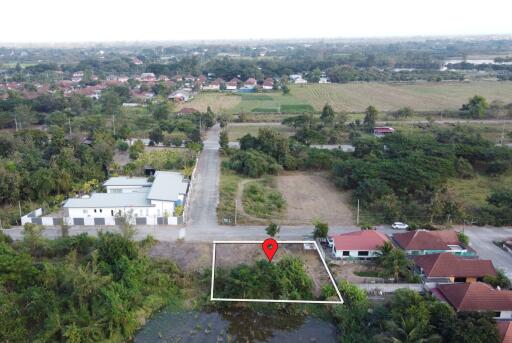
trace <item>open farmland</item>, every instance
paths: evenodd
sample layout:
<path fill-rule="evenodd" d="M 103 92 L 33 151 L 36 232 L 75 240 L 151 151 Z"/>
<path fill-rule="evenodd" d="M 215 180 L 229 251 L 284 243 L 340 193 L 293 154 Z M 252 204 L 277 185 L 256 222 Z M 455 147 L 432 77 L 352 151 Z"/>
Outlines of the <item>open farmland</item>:
<path fill-rule="evenodd" d="M 242 112 L 249 113 L 302 113 L 313 112 L 314 108 L 306 101 L 298 99 L 292 95 L 284 95 L 280 93 L 271 93 L 261 94 L 258 93 L 254 94 L 246 94 L 242 95 L 240 103 L 232 109 L 233 114 Z"/>
<path fill-rule="evenodd" d="M 254 136 L 258 136 L 258 131 L 262 128 L 269 128 L 277 131 L 287 136 L 290 136 L 294 134 L 294 130 L 288 126 L 282 125 L 278 123 L 267 123 L 264 125 L 254 125 L 243 123 L 232 123 L 228 125 L 228 136 L 230 141 L 235 141 L 249 133 Z"/>
<path fill-rule="evenodd" d="M 177 108 L 180 109 L 184 107 L 192 107 L 200 111 L 205 112 L 209 105 L 214 112 L 223 112 L 225 111 L 231 113 L 231 110 L 239 104 L 241 100 L 241 97 L 237 95 L 215 92 L 201 92 L 195 96 L 193 100 L 185 103 L 179 104 Z"/>
<path fill-rule="evenodd" d="M 494 100 L 501 100 L 507 103 L 512 102 L 512 82 L 482 81 L 473 82 L 444 82 L 440 83 L 426 82 L 420 82 L 412 84 L 371 83 L 323 84 L 291 85 L 291 93 L 298 103 L 309 103 L 319 112 L 326 102 L 331 104 L 336 111 L 361 112 L 369 105 L 375 105 L 379 110 L 388 111 L 396 110 L 401 107 L 408 106 L 415 110 L 424 111 L 456 110 L 472 96 L 477 94 L 485 97 L 490 102 Z"/>

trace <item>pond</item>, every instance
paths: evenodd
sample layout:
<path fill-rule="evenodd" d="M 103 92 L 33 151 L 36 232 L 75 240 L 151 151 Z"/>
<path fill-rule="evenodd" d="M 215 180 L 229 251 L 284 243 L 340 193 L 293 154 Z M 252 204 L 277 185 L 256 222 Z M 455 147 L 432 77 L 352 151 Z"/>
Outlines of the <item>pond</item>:
<path fill-rule="evenodd" d="M 277 315 L 259 314 L 250 310 L 241 308 L 225 310 L 218 312 L 199 312 L 195 311 L 177 312 L 164 310 L 154 316 L 138 333 L 135 338 L 135 343 L 160 342 L 178 342 L 182 343 L 219 342 L 321 342 L 332 343 L 337 342 L 337 330 L 333 324 L 315 317 L 287 315 L 283 314 Z"/>

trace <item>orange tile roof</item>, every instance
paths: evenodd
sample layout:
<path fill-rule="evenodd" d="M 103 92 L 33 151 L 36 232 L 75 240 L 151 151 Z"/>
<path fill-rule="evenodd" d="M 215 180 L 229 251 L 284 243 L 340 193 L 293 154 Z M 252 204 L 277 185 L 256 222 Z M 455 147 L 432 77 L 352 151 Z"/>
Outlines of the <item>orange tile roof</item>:
<path fill-rule="evenodd" d="M 461 245 L 460 244 L 456 231 L 451 230 L 441 231 L 433 231 L 418 230 L 395 234 L 394 233 L 393 238 L 398 244 L 402 248 L 406 250 L 449 250 L 448 245 Z"/>
<path fill-rule="evenodd" d="M 496 271 L 491 260 L 464 259 L 456 256 L 448 252 L 444 253 L 416 256 L 414 259 L 416 264 L 417 265 L 422 268 L 425 275 L 429 277 L 482 277 L 487 275 L 496 276 Z"/>
<path fill-rule="evenodd" d="M 381 246 L 387 241 L 390 240 L 383 234 L 375 230 L 361 230 L 337 235 L 333 237 L 334 243 L 336 250 L 377 250 Z"/>
<path fill-rule="evenodd" d="M 499 291 L 484 283 L 480 282 L 473 283 L 445 284 L 438 285 L 437 288 L 444 298 L 458 311 L 512 311 L 512 291 L 504 290 Z"/>
<path fill-rule="evenodd" d="M 500 335 L 501 341 L 503 343 L 512 343 L 512 321 L 498 321 L 497 323 L 497 327 Z"/>

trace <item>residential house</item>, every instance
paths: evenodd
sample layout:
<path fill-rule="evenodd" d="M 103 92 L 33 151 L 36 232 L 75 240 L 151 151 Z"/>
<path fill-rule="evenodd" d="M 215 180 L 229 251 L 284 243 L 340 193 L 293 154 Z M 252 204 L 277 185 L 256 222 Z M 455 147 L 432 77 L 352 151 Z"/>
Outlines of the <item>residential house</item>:
<path fill-rule="evenodd" d="M 237 81 L 234 79 L 230 80 L 230 81 L 226 83 L 226 90 L 236 90 L 238 86 L 238 81 Z"/>
<path fill-rule="evenodd" d="M 489 285 L 481 282 L 475 282 L 473 283 L 466 283 L 444 284 L 438 285 L 436 288 L 432 289 L 432 293 L 436 298 L 449 304 L 458 312 L 472 311 L 481 312 L 493 312 L 496 319 L 512 319 L 512 291 L 508 290 L 498 290 L 493 288 Z"/>
<path fill-rule="evenodd" d="M 497 324 L 498 331 L 500 335 L 501 343 L 512 343 L 512 321 L 498 321 Z"/>
<path fill-rule="evenodd" d="M 137 191 L 137 192 L 144 188 L 151 187 L 152 183 L 148 181 L 148 179 L 144 177 L 133 177 L 120 176 L 116 177 L 112 177 L 103 183 L 103 185 L 106 189 L 106 193 L 127 193 Z"/>
<path fill-rule="evenodd" d="M 179 82 L 183 81 L 183 79 L 182 75 L 178 75 L 180 74 L 173 76 L 171 79 L 174 81 Z"/>
<path fill-rule="evenodd" d="M 299 78 L 294 80 L 294 84 L 307 84 L 307 80 L 303 79 L 304 78 Z"/>
<path fill-rule="evenodd" d="M 185 107 L 181 109 L 177 112 L 177 114 L 178 116 L 189 115 L 196 113 L 197 113 L 201 112 L 197 110 L 197 109 L 189 107 Z"/>
<path fill-rule="evenodd" d="M 373 130 L 373 132 L 374 136 L 379 137 L 383 137 L 388 134 L 391 134 L 395 132 L 395 129 L 391 127 L 375 127 Z"/>
<path fill-rule="evenodd" d="M 447 283 L 454 283 L 465 282 L 470 283 L 480 281 L 486 276 L 496 276 L 496 271 L 491 260 L 465 259 L 446 252 L 446 253 L 423 255 L 414 257 L 414 263 L 426 282 Z"/>
<path fill-rule="evenodd" d="M 210 83 L 210 84 L 203 87 L 203 90 L 217 91 L 220 90 L 222 82 L 223 84 L 224 82 L 225 81 L 220 78 L 218 78 Z"/>
<path fill-rule="evenodd" d="M 358 258 L 363 259 L 377 257 L 380 247 L 390 240 L 382 233 L 375 230 L 362 230 L 358 231 L 340 234 L 333 237 L 333 243 L 332 252 L 335 258 L 343 259 L 348 258 Z"/>
<path fill-rule="evenodd" d="M 173 101 L 176 102 L 185 102 L 190 100 L 193 98 L 191 90 L 183 88 L 172 93 L 168 96 L 168 99 Z"/>
<path fill-rule="evenodd" d="M 465 246 L 459 241 L 458 232 L 452 230 L 436 231 L 417 230 L 407 232 L 394 234 L 392 238 L 397 245 L 406 252 L 407 255 L 422 255 L 449 252 L 456 255 L 467 256 L 474 256 L 477 254 L 470 248 Z"/>
<path fill-rule="evenodd" d="M 201 84 L 205 84 L 207 81 L 207 77 L 205 75 L 201 74 L 197 79 L 197 81 L 201 83 Z"/>
<path fill-rule="evenodd" d="M 165 75 L 159 75 L 158 80 L 159 81 L 167 82 L 170 81 L 169 77 Z"/>
<path fill-rule="evenodd" d="M 142 62 L 141 60 L 137 58 L 133 58 L 132 60 L 133 64 L 137 65 L 141 65 L 143 64 L 143 60 Z"/>
<path fill-rule="evenodd" d="M 320 76 L 319 81 L 318 83 L 320 84 L 324 84 L 331 83 L 329 79 L 326 77 L 321 77 Z"/>
<path fill-rule="evenodd" d="M 254 78 L 250 78 L 246 80 L 244 84 L 244 88 L 249 89 L 253 89 L 255 88 L 257 84 L 257 80 Z"/>
<path fill-rule="evenodd" d="M 157 80 L 155 74 L 153 73 L 142 73 L 140 77 L 140 81 L 143 82 L 155 82 Z"/>
<path fill-rule="evenodd" d="M 186 81 L 190 82 L 195 81 L 196 78 L 192 75 L 190 74 L 185 77 L 185 81 Z"/>
<path fill-rule="evenodd" d="M 150 185 L 139 177 L 131 181 L 127 178 L 121 178 L 109 179 L 104 183 L 108 193 L 94 193 L 89 196 L 84 196 L 80 198 L 69 198 L 64 205 L 65 216 L 73 219 L 75 225 L 83 225 L 85 218 L 95 218 L 96 225 L 105 225 L 105 219 L 111 220 L 120 215 L 127 214 L 135 217 L 137 224 L 145 224 L 146 220 L 136 220 L 139 218 L 172 216 L 176 206 L 183 204 L 188 190 L 188 183 L 180 172 L 156 171 L 154 180 Z"/>
<path fill-rule="evenodd" d="M 272 90 L 274 85 L 273 81 L 264 81 L 262 87 L 263 90 Z"/>

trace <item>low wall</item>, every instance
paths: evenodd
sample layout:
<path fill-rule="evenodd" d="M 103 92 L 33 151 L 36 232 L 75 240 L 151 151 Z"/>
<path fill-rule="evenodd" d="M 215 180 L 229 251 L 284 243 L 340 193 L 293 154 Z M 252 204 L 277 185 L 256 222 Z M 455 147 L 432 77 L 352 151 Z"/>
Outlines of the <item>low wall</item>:
<path fill-rule="evenodd" d="M 64 223 L 71 226 L 114 226 L 119 224 L 118 218 L 114 217 L 105 217 L 101 218 L 87 217 L 58 217 L 42 216 L 42 209 L 38 209 L 31 212 L 21 218 L 21 224 L 31 223 L 44 226 L 58 226 Z M 133 217 L 130 224 L 137 225 L 178 225 L 183 223 L 183 217 L 163 217 L 150 216 L 146 217 Z"/>
<path fill-rule="evenodd" d="M 424 288 L 423 284 L 414 284 L 406 283 L 402 284 L 390 283 L 377 283 L 373 284 L 369 283 L 370 284 L 355 284 L 360 288 L 365 290 L 368 292 L 373 292 L 392 293 L 399 289 L 403 288 L 408 289 L 419 292 L 423 292 Z"/>

